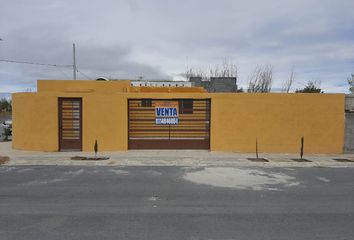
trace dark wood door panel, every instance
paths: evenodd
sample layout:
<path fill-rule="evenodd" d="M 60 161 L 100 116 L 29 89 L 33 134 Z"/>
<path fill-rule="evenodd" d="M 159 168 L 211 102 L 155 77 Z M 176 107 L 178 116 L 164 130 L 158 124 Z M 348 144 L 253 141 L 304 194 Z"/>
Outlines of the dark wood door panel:
<path fill-rule="evenodd" d="M 129 143 L 129 149 L 172 149 L 191 149 L 189 150 L 196 149 L 203 149 L 207 150 L 210 149 L 210 143 L 209 139 L 205 139 L 203 140 L 130 140 Z"/>
<path fill-rule="evenodd" d="M 82 151 L 82 98 L 59 98 L 58 102 L 59 106 L 58 113 L 59 111 L 59 151 Z"/>
<path fill-rule="evenodd" d="M 128 148 L 131 149 L 210 149 L 210 99 L 128 99 Z M 162 125 L 156 124 L 155 119 L 156 118 L 155 107 L 160 106 L 162 101 L 166 105 L 173 105 L 168 102 L 175 102 L 174 105 L 178 102 L 178 124 Z"/>

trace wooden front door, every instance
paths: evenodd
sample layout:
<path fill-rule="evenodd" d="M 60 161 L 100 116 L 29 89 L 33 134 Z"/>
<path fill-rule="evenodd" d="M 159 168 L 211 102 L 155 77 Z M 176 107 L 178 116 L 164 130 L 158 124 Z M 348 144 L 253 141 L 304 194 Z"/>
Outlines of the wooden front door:
<path fill-rule="evenodd" d="M 59 115 L 59 151 L 82 151 L 82 98 L 59 98 L 59 107 L 58 111 Z"/>

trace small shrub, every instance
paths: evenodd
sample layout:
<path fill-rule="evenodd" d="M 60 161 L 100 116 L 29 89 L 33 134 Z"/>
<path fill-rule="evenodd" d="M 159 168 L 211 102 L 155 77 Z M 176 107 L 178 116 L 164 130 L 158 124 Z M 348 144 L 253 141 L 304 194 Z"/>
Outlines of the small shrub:
<path fill-rule="evenodd" d="M 95 140 L 94 149 L 95 154 L 95 158 L 97 158 L 98 149 L 98 145 L 97 140 Z"/>
<path fill-rule="evenodd" d="M 301 143 L 300 154 L 300 159 L 303 159 L 304 147 L 304 138 L 302 135 L 301 139 Z"/>

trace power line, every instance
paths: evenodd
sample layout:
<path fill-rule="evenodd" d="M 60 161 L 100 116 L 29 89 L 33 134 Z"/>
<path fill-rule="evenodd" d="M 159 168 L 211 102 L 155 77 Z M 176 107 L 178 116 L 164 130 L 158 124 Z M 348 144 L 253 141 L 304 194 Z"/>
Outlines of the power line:
<path fill-rule="evenodd" d="M 0 59 L 0 62 L 14 63 L 18 64 L 22 64 L 37 65 L 45 66 L 60 67 L 72 67 L 72 65 L 68 65 L 52 64 L 40 63 L 34 62 L 20 61 L 4 59 Z"/>
<path fill-rule="evenodd" d="M 78 69 L 76 67 L 77 72 L 81 73 L 82 75 L 89 79 L 93 79 Z"/>
<path fill-rule="evenodd" d="M 20 61 L 4 59 L 0 59 L 0 62 L 12 63 L 21 64 L 38 65 L 43 66 L 47 66 L 54 67 L 60 71 L 62 73 L 68 77 L 63 71 L 61 71 L 60 67 L 73 67 L 73 65 L 68 65 L 56 64 L 52 64 L 42 63 L 34 62 Z M 89 76 L 81 71 L 76 67 L 76 71 L 80 73 L 85 77 L 89 79 L 94 79 Z"/>
<path fill-rule="evenodd" d="M 64 75 L 66 75 L 64 76 L 68 79 L 70 79 L 70 78 L 63 70 L 58 67 L 56 67 L 57 70 Z"/>

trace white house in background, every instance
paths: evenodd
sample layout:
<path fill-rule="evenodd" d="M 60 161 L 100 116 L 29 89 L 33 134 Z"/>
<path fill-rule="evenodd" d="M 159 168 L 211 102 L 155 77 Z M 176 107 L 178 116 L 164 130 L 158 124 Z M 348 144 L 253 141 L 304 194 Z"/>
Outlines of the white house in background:
<path fill-rule="evenodd" d="M 158 81 L 140 80 L 132 80 L 131 82 L 131 86 L 142 87 L 181 87 L 192 87 L 192 83 L 191 82 L 181 81 Z"/>
<path fill-rule="evenodd" d="M 131 86 L 138 87 L 192 87 L 193 85 L 193 83 L 188 81 L 182 81 L 162 80 L 145 80 L 139 79 L 141 80 L 130 80 L 131 82 Z M 110 79 L 106 77 L 102 76 L 96 79 L 96 81 L 117 81 L 119 80 Z"/>

